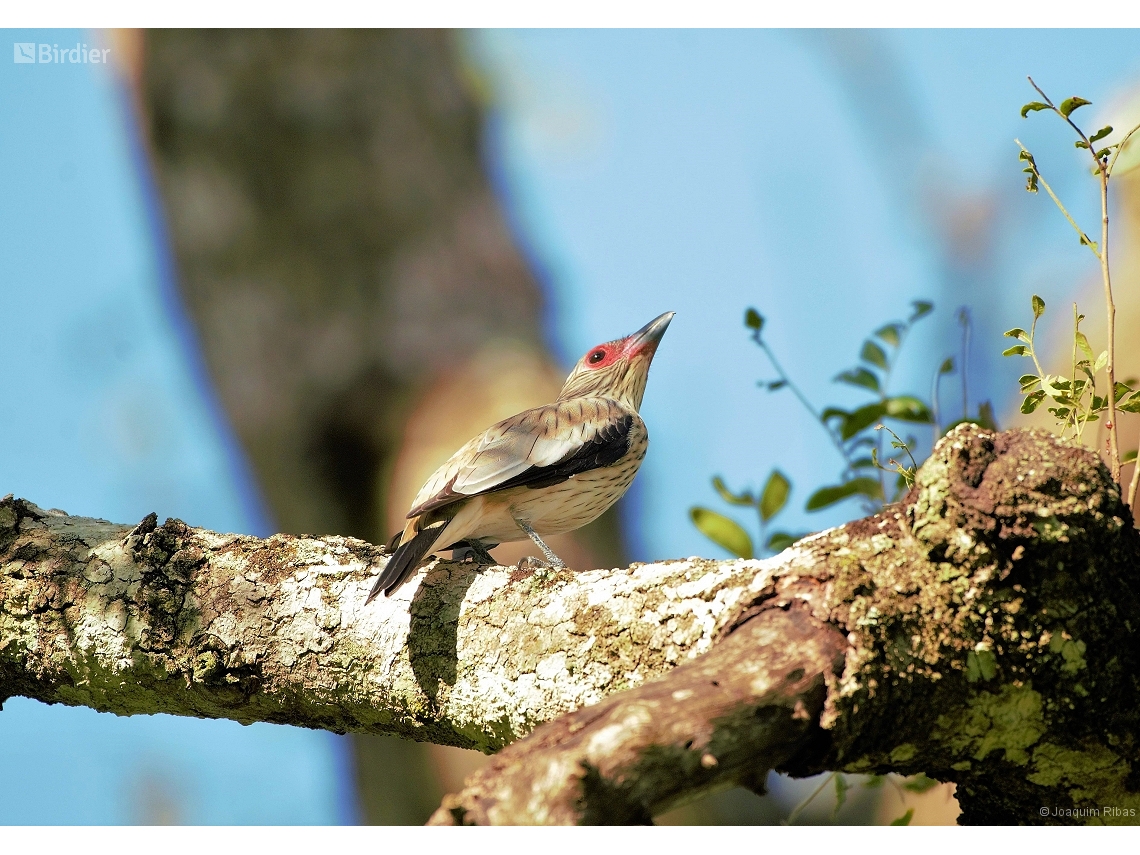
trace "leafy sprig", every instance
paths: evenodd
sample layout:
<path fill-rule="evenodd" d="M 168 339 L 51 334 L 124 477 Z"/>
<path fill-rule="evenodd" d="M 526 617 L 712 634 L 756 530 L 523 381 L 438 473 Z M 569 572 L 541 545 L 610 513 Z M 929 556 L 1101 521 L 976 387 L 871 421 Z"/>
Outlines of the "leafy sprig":
<path fill-rule="evenodd" d="M 1033 321 L 1029 332 L 1017 327 L 1003 334 L 1022 342 L 1005 350 L 1002 356 L 1025 356 L 1032 359 L 1037 373 L 1022 375 L 1019 381 L 1021 391 L 1025 396 L 1020 411 L 1030 415 L 1047 399 L 1056 405 L 1046 408 L 1057 420 L 1062 438 L 1069 436 L 1080 440 L 1087 423 L 1098 421 L 1110 406 L 1107 382 L 1101 395 L 1096 378 L 1107 367 L 1108 351 L 1096 355 L 1080 326 L 1085 317 L 1073 304 L 1073 334 L 1070 376 L 1051 375 L 1042 369 L 1034 344 L 1036 326 L 1046 309 L 1043 299 L 1037 295 L 1032 296 Z M 1130 382 L 1115 382 L 1112 399 L 1117 410 L 1128 412 L 1140 412 L 1140 392 L 1133 389 Z"/>
<path fill-rule="evenodd" d="M 890 384 L 904 344 L 915 323 L 932 313 L 933 303 L 915 300 L 905 321 L 893 321 L 876 329 L 861 345 L 858 364 L 839 373 L 833 380 L 870 393 L 871 400 L 851 410 L 833 406 L 818 410 L 788 374 L 762 334 L 766 320 L 754 307 L 746 310 L 744 321 L 755 343 L 765 352 L 777 376 L 758 384 L 771 392 L 789 389 L 824 430 L 845 464 L 838 482 L 817 488 L 806 500 L 805 510 L 813 513 L 854 497 L 861 500 L 867 513 L 877 512 L 889 500 L 898 500 L 913 483 L 918 464 L 913 453 L 919 442 L 911 435 L 904 440 L 896 431 L 882 424 L 886 421 L 930 426 L 932 442 L 944 432 L 936 415 L 940 378 L 954 372 L 954 359 L 944 360 L 933 378 L 931 403 L 911 395 L 891 393 Z M 791 482 L 778 470 L 772 470 L 760 492 L 733 492 L 718 475 L 712 485 L 722 501 L 731 506 L 753 508 L 758 512 L 759 536 L 756 541 L 746 529 L 730 517 L 701 505 L 690 509 L 691 520 L 704 535 L 730 553 L 744 558 L 780 551 L 805 535 L 781 530 L 769 533 L 774 518 L 785 508 L 792 491 Z M 968 398 L 963 371 L 963 415 L 944 429 L 970 420 L 993 428 L 992 409 L 987 402 L 980 407 L 977 417 L 969 418 L 966 408 Z M 968 312 L 959 312 L 963 328 L 963 362 L 966 357 L 969 328 Z M 888 444 L 880 430 L 892 437 Z M 899 462 L 903 454 L 910 464 Z"/>
<path fill-rule="evenodd" d="M 1109 183 L 1120 155 L 1140 126 L 1133 127 L 1114 144 L 1098 145 L 1115 130 L 1108 124 L 1089 135 L 1072 119 L 1073 112 L 1092 102 L 1077 96 L 1066 98 L 1057 106 L 1030 77 L 1031 84 L 1043 100 L 1029 102 L 1021 108 L 1022 119 L 1035 112 L 1051 112 L 1061 118 L 1076 135 L 1075 147 L 1089 152 L 1093 162 L 1092 173 L 1100 180 L 1101 230 L 1100 241 L 1094 241 L 1079 225 L 1044 178 L 1032 154 L 1020 141 L 1015 139 L 1027 178 L 1026 189 L 1033 194 L 1042 186 L 1078 235 L 1080 244 L 1088 247 L 1100 263 L 1107 314 L 1107 345 L 1103 367 L 1107 378 L 1103 398 L 1104 406 L 1098 409 L 1093 403 L 1096 398 L 1093 366 L 1098 360 L 1091 357 L 1091 347 L 1087 360 L 1073 360 L 1074 366 L 1080 361 L 1090 362 L 1082 371 L 1088 381 L 1077 378 L 1075 367 L 1067 389 L 1050 383 L 1038 365 L 1037 387 L 1022 406 L 1036 407 L 1047 395 L 1058 402 L 1058 406 L 1050 409 L 1063 425 L 1062 433 L 1072 428 L 1078 437 L 1088 421 L 1103 409 L 1107 409 L 1108 453 L 1112 478 L 1120 483 L 1122 463 L 1117 416 L 1118 384 L 1115 377 L 1115 307 L 1112 293 L 1108 246 L 1109 209 L 1108 198 Z M 1140 480 L 1140 467 L 1136 467 L 1128 493 L 1128 503 L 1135 508 L 1137 485 Z M 1085 393 L 1091 397 L 1087 408 L 1081 404 Z M 1073 338 L 1079 348 L 1078 329 Z"/>

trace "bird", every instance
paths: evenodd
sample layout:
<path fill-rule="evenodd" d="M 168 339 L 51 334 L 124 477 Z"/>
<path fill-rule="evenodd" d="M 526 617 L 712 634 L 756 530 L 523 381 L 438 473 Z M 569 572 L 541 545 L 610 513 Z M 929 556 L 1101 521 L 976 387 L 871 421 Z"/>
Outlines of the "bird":
<path fill-rule="evenodd" d="M 592 347 L 573 367 L 555 403 L 532 408 L 500 421 L 466 443 L 429 477 L 414 499 L 405 526 L 388 545 L 394 551 L 370 590 L 366 605 L 382 592 L 389 597 L 409 579 L 425 556 L 451 548 L 484 564 L 496 564 L 488 550 L 504 542 L 531 539 L 547 560 L 529 559 L 541 566 L 562 568 L 566 566 L 541 538 L 578 529 L 599 517 L 628 490 L 648 448 L 648 431 L 639 413 L 651 364 L 659 344 L 675 313 L 666 311 L 633 334 Z"/>

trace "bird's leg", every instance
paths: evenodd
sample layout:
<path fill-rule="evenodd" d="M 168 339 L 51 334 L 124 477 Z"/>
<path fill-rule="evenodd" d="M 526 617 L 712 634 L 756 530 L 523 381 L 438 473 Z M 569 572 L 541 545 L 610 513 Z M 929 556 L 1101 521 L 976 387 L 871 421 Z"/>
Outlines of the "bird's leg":
<path fill-rule="evenodd" d="M 524 521 L 514 517 L 516 523 L 522 531 L 526 533 L 538 547 L 545 556 L 549 566 L 555 568 L 566 568 L 565 564 L 543 541 L 530 525 Z"/>

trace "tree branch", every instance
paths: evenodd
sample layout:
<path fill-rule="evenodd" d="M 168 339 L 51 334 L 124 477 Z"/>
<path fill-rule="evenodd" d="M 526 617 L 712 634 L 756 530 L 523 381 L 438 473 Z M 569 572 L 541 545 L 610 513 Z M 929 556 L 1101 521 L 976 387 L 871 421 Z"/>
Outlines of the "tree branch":
<path fill-rule="evenodd" d="M 278 536 L 266 540 L 208 532 L 150 518 L 133 528 L 38 509 L 11 497 L 0 502 L 0 698 L 16 694 L 126 714 L 164 712 L 386 733 L 491 751 L 512 744 L 436 813 L 433 822 L 635 822 L 702 792 L 739 783 L 758 789 L 770 768 L 806 776 L 823 770 L 916 773 L 956 783 L 965 822 L 1136 821 L 1140 803 L 1140 601 L 1135 590 L 1140 541 L 1117 485 L 1096 455 L 1039 431 L 995 433 L 964 424 L 939 443 L 905 501 L 870 518 L 814 535 L 767 561 L 682 560 L 615 570 L 538 575 L 438 561 L 393 599 L 362 608 L 370 581 L 385 559 L 383 551 L 358 540 Z"/>
<path fill-rule="evenodd" d="M 962 425 L 939 444 L 902 505 L 800 543 L 773 579 L 771 593 L 738 617 L 725 641 L 657 681 L 543 725 L 503 751 L 434 814 L 434 824 L 644 821 L 683 798 L 736 783 L 759 790 L 770 768 L 803 776 L 824 771 L 915 774 L 956 782 L 963 823 L 1137 823 L 1140 812 L 1138 685 L 1140 608 L 1133 581 L 1140 566 L 1140 542 L 1118 488 L 1097 456 L 1040 432 L 994 433 Z"/>
<path fill-rule="evenodd" d="M 372 580 L 386 559 L 383 549 L 349 538 L 276 535 L 266 540 L 194 529 L 175 519 L 157 527 L 153 514 L 135 528 L 46 510 L 10 497 L 0 501 L 0 699 L 18 695 L 122 714 L 159 713 L 276 722 L 333 730 L 391 734 L 492 752 L 557 714 L 597 701 L 610 692 L 643 683 L 710 647 L 714 636 L 764 584 L 779 562 L 717 562 L 699 559 L 544 577 L 514 570 L 438 561 L 394 598 L 362 606 Z"/>

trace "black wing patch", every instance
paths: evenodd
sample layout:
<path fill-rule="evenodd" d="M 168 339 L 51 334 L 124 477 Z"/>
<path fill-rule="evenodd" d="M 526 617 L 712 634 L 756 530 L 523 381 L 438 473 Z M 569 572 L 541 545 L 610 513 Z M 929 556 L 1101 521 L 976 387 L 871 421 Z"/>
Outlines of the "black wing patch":
<path fill-rule="evenodd" d="M 628 452 L 634 416 L 627 414 L 616 421 L 606 424 L 589 442 L 585 443 L 570 455 L 548 466 L 532 467 L 497 485 L 492 492 L 520 486 L 536 489 L 552 486 L 561 483 L 578 474 L 613 465 Z"/>

